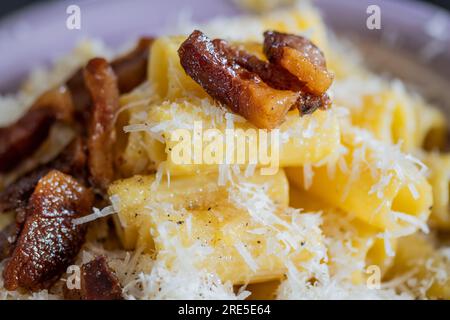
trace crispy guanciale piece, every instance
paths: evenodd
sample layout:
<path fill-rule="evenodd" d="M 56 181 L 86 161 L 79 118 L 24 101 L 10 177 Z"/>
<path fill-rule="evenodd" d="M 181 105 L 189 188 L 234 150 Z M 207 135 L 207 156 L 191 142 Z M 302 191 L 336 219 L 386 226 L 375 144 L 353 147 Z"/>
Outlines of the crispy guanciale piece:
<path fill-rule="evenodd" d="M 70 91 L 73 99 L 73 103 L 76 111 L 76 117 L 79 123 L 84 123 L 87 118 L 89 117 L 89 112 L 88 108 L 90 104 L 90 100 L 89 93 L 84 83 L 83 68 L 79 68 L 76 72 L 74 72 L 70 78 L 66 81 L 66 85 Z"/>
<path fill-rule="evenodd" d="M 122 294 L 122 289 L 118 279 L 112 270 L 110 269 L 104 256 L 97 256 L 95 259 L 82 265 L 81 270 L 81 289 L 80 291 L 81 299 L 86 300 L 119 300 L 123 299 Z"/>
<path fill-rule="evenodd" d="M 154 40 L 153 38 L 147 38 L 145 37 L 140 39 L 136 47 L 130 52 L 123 56 L 116 59 L 111 62 L 111 66 L 117 76 L 119 89 L 120 93 L 128 93 L 147 79 L 147 68 L 149 52 L 150 47 Z"/>
<path fill-rule="evenodd" d="M 72 121 L 73 111 L 73 107 L 71 97 L 69 91 L 63 86 L 45 92 L 39 97 L 27 113 L 15 122 L 7 127 L 0 128 L 0 172 L 6 172 L 14 168 L 29 156 L 33 154 L 47 137 L 54 122 L 59 121 L 69 122 Z"/>
<path fill-rule="evenodd" d="M 321 94 L 323 95 L 318 96 L 308 93 L 302 92 L 299 98 L 297 106 L 300 112 L 300 115 L 312 114 L 314 112 L 319 109 L 328 109 L 331 105 L 331 100 L 327 93 Z"/>
<path fill-rule="evenodd" d="M 17 241 L 11 257 L 6 266 L 3 273 L 4 281 L 4 287 L 8 290 L 15 290 L 20 287 L 34 291 L 50 288 L 59 278 L 66 269 L 73 261 L 85 240 L 86 226 L 73 224 L 72 220 L 83 216 L 90 212 L 93 202 L 93 193 L 80 184 L 74 178 L 55 170 L 50 172 L 39 181 L 28 203 L 26 220 Z"/>
<path fill-rule="evenodd" d="M 32 154 L 42 143 L 47 137 L 51 127 L 55 120 L 53 113 L 47 109 L 36 109 L 28 112 L 15 123 L 5 128 L 0 128 L 0 172 L 6 172 L 13 169 L 16 166 L 23 160 Z"/>
<path fill-rule="evenodd" d="M 282 67 L 294 75 L 305 84 L 305 88 L 311 93 L 317 96 L 323 95 L 331 85 L 334 77 L 332 73 L 328 72 L 324 55 L 320 49 L 309 40 L 300 36 L 282 33 L 274 31 L 268 31 L 264 33 L 264 51 L 270 62 Z"/>
<path fill-rule="evenodd" d="M 121 94 L 127 93 L 131 91 L 136 87 L 145 81 L 147 74 L 147 68 L 149 51 L 150 47 L 153 42 L 154 38 L 143 37 L 138 42 L 135 48 L 127 54 L 112 61 L 111 66 L 115 73 L 118 79 L 119 90 Z M 77 112 L 81 115 L 87 110 L 90 104 L 90 97 L 84 81 L 83 68 L 79 68 L 66 82 L 66 85 L 71 91 Z"/>
<path fill-rule="evenodd" d="M 300 94 L 292 91 L 275 89 L 267 85 L 257 74 L 247 70 L 228 57 L 207 37 L 201 32 L 196 29 L 180 47 L 178 51 L 181 64 L 188 75 L 203 87 L 206 92 L 214 98 L 230 107 L 232 111 L 241 115 L 258 127 L 270 129 L 277 127 L 284 121 L 286 114 L 296 102 Z"/>
<path fill-rule="evenodd" d="M 282 67 L 260 59 L 256 56 L 246 51 L 231 45 L 227 41 L 220 39 L 212 40 L 214 47 L 220 50 L 221 54 L 227 57 L 228 61 L 233 61 L 243 68 L 258 75 L 262 80 L 270 86 L 276 89 L 282 90 L 301 91 L 304 85 L 303 83 L 299 81 L 297 77 L 288 72 Z"/>
<path fill-rule="evenodd" d="M 77 178 L 84 179 L 85 172 L 86 157 L 84 147 L 81 138 L 76 138 L 53 160 L 36 168 L 23 176 L 0 192 L 0 213 L 6 212 L 20 208 L 25 208 L 29 198 L 34 190 L 36 185 L 40 179 L 53 169 L 69 174 Z M 20 213 L 18 215 L 18 223 L 22 222 Z"/>
<path fill-rule="evenodd" d="M 279 65 L 264 61 L 246 51 L 229 45 L 226 41 L 219 39 L 215 39 L 213 42 L 215 47 L 221 50 L 222 54 L 226 55 L 228 60 L 233 60 L 239 65 L 249 71 L 255 73 L 265 82 L 270 86 L 276 89 L 283 90 L 289 90 L 299 92 L 299 97 L 295 105 L 292 106 L 299 109 L 301 115 L 311 114 L 318 109 L 327 109 L 331 105 L 331 101 L 328 95 L 325 93 L 319 96 L 310 93 L 305 88 L 305 83 L 301 82 L 298 78 Z"/>
<path fill-rule="evenodd" d="M 114 123 L 116 114 L 119 109 L 119 92 L 117 83 L 117 79 L 112 69 L 107 61 L 101 58 L 93 58 L 87 65 L 84 70 L 84 74 L 85 82 L 91 97 L 92 107 L 88 128 L 88 162 L 91 178 L 91 182 L 97 187 L 105 190 L 114 177 L 113 160 L 114 144 L 116 140 L 116 136 Z"/>

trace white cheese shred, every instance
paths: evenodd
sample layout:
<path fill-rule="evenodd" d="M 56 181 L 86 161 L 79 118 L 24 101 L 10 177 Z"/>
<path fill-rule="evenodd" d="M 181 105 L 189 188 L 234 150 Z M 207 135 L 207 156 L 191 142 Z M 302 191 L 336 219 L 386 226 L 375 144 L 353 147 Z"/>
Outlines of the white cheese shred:
<path fill-rule="evenodd" d="M 93 213 L 82 217 L 81 218 L 73 219 L 72 223 L 75 225 L 79 225 L 83 224 L 102 218 L 119 212 L 120 208 L 120 200 L 118 196 L 117 195 L 113 195 L 110 199 L 112 205 L 106 207 L 100 210 L 100 209 L 94 207 L 93 209 Z"/>

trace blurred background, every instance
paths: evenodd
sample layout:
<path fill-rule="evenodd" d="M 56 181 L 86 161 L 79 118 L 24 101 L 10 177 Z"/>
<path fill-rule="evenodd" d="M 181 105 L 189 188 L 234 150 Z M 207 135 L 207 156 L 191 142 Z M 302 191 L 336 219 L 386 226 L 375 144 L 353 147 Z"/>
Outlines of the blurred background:
<path fill-rule="evenodd" d="M 0 94 L 14 92 L 29 72 L 37 66 L 53 64 L 55 60 L 71 51 L 77 42 L 86 38 L 101 39 L 109 48 L 118 49 L 144 35 L 155 35 L 171 33 L 176 25 L 187 20 L 201 23 L 219 16 L 233 16 L 242 11 L 230 0 L 15 0 L 13 1 L 0 1 L 0 51 L 2 55 L 0 62 Z M 334 34 L 352 42 L 356 45 L 369 66 L 381 73 L 404 79 L 418 87 L 429 100 L 450 109 L 450 35 L 448 31 L 450 23 L 450 0 L 314 0 Z M 69 4 L 83 4 L 83 27 L 77 30 L 66 28 L 66 8 Z M 374 30 L 367 28 L 367 18 L 366 9 L 373 4 L 380 5 L 382 12 L 382 28 Z M 28 6 L 35 7 L 20 13 L 23 8 Z M 423 6 L 422 3 L 431 3 L 438 6 Z"/>
<path fill-rule="evenodd" d="M 0 18 L 10 13 L 21 9 L 22 8 L 31 4 L 47 2 L 52 1 L 56 1 L 54 0 L 16 0 L 12 1 L 1 1 L 0 4 Z M 445 8 L 450 11 L 450 1 L 448 0 L 415 0 L 417 1 L 421 1 L 431 3 Z M 148 0 L 151 1 L 161 1 L 159 0 Z"/>

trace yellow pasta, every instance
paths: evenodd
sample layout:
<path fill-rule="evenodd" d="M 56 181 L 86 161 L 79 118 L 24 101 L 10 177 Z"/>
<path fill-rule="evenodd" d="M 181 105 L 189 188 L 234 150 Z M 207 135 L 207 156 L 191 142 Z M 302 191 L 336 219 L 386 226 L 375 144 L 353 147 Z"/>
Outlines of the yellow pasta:
<path fill-rule="evenodd" d="M 429 215 L 432 203 L 432 192 L 423 172 L 413 158 L 402 154 L 394 147 L 386 146 L 374 139 L 366 132 L 354 128 L 343 133 L 343 144 L 345 150 L 337 162 L 315 168 L 288 168 L 287 173 L 290 181 L 295 185 L 308 191 L 332 205 L 383 231 L 392 232 L 411 233 L 421 227 L 426 229 L 426 222 Z"/>
<path fill-rule="evenodd" d="M 388 255 L 383 239 L 378 238 L 379 230 L 367 224 L 355 217 L 351 217 L 338 209 L 332 207 L 313 195 L 292 185 L 290 188 L 290 205 L 295 208 L 299 208 L 309 211 L 321 211 L 323 219 L 322 228 L 327 245 L 330 270 L 331 274 L 337 276 L 341 279 L 346 279 L 355 284 L 361 284 L 365 281 L 367 274 L 367 268 L 370 266 L 378 266 L 381 275 L 385 273 L 392 263 L 393 257 Z M 391 239 L 390 245 L 394 254 L 395 253 L 396 239 Z"/>
<path fill-rule="evenodd" d="M 399 239 L 397 253 L 392 268 L 388 273 L 386 277 L 387 281 L 397 282 L 403 280 L 402 285 L 410 290 L 418 298 L 450 299 L 450 279 L 448 275 L 450 272 L 450 261 L 436 249 L 432 242 L 432 240 L 420 234 L 415 234 L 410 236 Z"/>
<path fill-rule="evenodd" d="M 177 51 L 181 44 L 187 37 L 162 37 L 156 40 L 152 46 L 150 53 L 148 74 L 149 82 L 156 94 L 162 99 L 174 99 L 190 95 L 202 97 L 207 97 L 206 93 L 198 84 L 187 75 L 180 63 L 180 59 Z"/>
<path fill-rule="evenodd" d="M 151 106 L 148 111 L 146 120 L 126 127 L 131 133 L 127 151 L 124 157 L 127 163 L 132 163 L 134 159 L 146 157 L 150 170 L 164 162 L 166 170 L 172 175 L 181 175 L 194 174 L 198 172 L 217 172 L 220 168 L 219 164 L 239 164 L 244 170 L 251 164 L 265 168 L 283 167 L 317 163 L 336 153 L 340 144 L 340 128 L 337 114 L 332 111 L 319 111 L 309 116 L 299 117 L 297 110 L 289 112 L 285 123 L 280 126 L 279 132 L 265 131 L 265 135 L 260 138 L 261 131 L 257 131 L 255 127 L 244 119 L 212 105 L 209 99 L 191 99 L 178 102 L 166 102 Z M 214 129 L 213 134 L 223 141 L 222 147 L 213 159 L 208 162 L 206 157 L 212 153 L 208 146 L 213 141 L 211 137 L 207 139 L 209 129 Z M 227 144 L 226 135 L 226 129 L 235 129 L 234 144 Z M 187 159 L 180 157 L 182 145 L 193 152 Z M 182 131 L 191 139 L 180 142 L 182 137 L 177 135 Z M 230 151 L 231 158 L 226 158 L 226 144 Z M 197 160 L 193 158 L 196 151 L 202 156 Z M 276 149 L 263 147 L 266 140 L 268 146 L 276 146 Z M 194 145 L 202 144 L 201 149 L 194 149 Z M 132 138 L 137 133 L 141 138 Z M 261 157 L 260 149 L 265 153 Z M 197 136 L 201 140 L 193 140 Z M 143 155 L 143 144 L 145 151 Z"/>
<path fill-rule="evenodd" d="M 362 96 L 362 106 L 351 109 L 351 116 L 353 124 L 371 131 L 375 137 L 387 143 L 396 144 L 400 142 L 403 150 L 408 151 L 424 147 L 426 143 L 431 146 L 442 144 L 442 137 L 445 132 L 445 119 L 440 112 L 432 108 L 425 106 L 423 101 L 416 97 L 408 96 L 406 92 L 400 88 L 395 90 L 386 90 Z"/>
<path fill-rule="evenodd" d="M 161 181 L 157 189 L 152 191 L 152 184 L 156 181 L 154 176 L 138 176 L 118 182 L 111 186 L 109 193 L 120 198 L 119 226 L 124 244 L 129 249 L 136 247 L 144 248 L 144 252 L 155 252 L 157 259 L 170 262 L 176 255 L 180 247 L 188 248 L 198 243 L 200 247 L 199 257 L 193 257 L 198 268 L 204 268 L 218 275 L 223 282 L 230 281 L 234 284 L 265 281 L 282 278 L 286 268 L 284 258 L 301 267 L 301 261 L 308 261 L 314 254 L 309 251 L 300 249 L 305 245 L 305 241 L 319 241 L 321 236 L 314 229 L 307 231 L 308 239 L 300 231 L 303 219 L 308 219 L 307 215 L 301 215 L 288 208 L 288 185 L 284 172 L 280 171 L 277 175 L 268 177 L 256 175 L 252 177 L 225 187 L 217 185 L 217 175 L 184 177 L 172 179 L 169 186 L 167 181 Z M 287 239 L 280 238 L 282 233 Z M 258 199 L 259 203 L 254 203 Z"/>
<path fill-rule="evenodd" d="M 450 154 L 430 153 L 424 155 L 424 160 L 429 169 L 429 175 L 428 179 L 433 189 L 433 206 L 430 218 L 430 222 L 435 228 L 447 230 L 450 229 L 450 204 L 449 199 L 450 195 L 450 191 L 449 187 L 450 183 Z"/>

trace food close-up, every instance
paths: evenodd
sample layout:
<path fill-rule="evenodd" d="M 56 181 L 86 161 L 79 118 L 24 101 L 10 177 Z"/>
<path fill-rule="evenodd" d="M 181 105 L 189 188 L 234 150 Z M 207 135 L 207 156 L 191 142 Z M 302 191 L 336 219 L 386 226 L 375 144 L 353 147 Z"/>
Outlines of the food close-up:
<path fill-rule="evenodd" d="M 151 5 L 146 1 L 83 1 L 73 7 L 66 1 L 41 2 L 34 8 L 0 20 L 0 42 L 4 42 L 0 67 L 0 300 L 129 300 L 277 300 L 330 299 L 407 300 L 450 299 L 450 151 L 448 85 L 450 81 L 450 16 L 446 9 L 415 1 L 372 1 L 290 0 L 239 0 L 203 1 L 169 1 Z M 414 9 L 425 21 L 404 14 L 403 19 L 395 19 L 395 5 Z M 24 24 L 39 21 L 35 32 L 49 31 L 45 41 L 33 37 Z M 35 58 L 20 62 L 21 53 L 34 46 Z M 152 27 L 150 20 L 165 16 L 167 27 Z M 403 20 L 424 32 L 421 39 L 414 29 L 404 30 Z M 109 24 L 120 11 L 128 18 Z M 36 9 L 47 7 L 48 22 Z M 51 19 L 60 13 L 56 31 Z M 111 8 L 110 18 L 100 13 Z"/>

